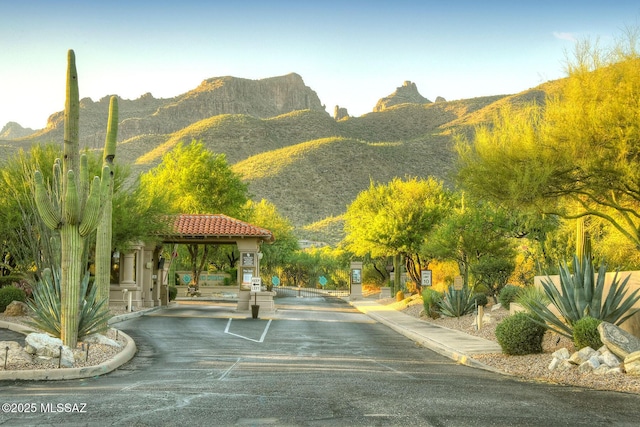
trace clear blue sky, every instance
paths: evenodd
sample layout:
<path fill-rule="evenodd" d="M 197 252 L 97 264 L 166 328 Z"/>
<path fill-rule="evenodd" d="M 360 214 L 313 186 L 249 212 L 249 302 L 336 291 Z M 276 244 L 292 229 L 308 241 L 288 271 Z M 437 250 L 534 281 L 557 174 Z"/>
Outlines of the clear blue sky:
<path fill-rule="evenodd" d="M 390 94 L 406 80 L 414 81 L 422 95 L 432 100 L 439 96 L 452 100 L 488 95 L 516 93 L 563 76 L 565 53 L 572 50 L 575 39 L 599 38 L 603 43 L 621 35 L 625 27 L 639 27 L 640 5 L 639 1 L 613 0 L 604 2 L 564 1 L 404 1 L 382 2 L 325 0 L 321 2 L 291 1 L 143 1 L 14 1 L 0 0 L 0 127 L 13 120 L 25 127 L 43 128 L 49 115 L 63 109 L 67 49 L 75 49 L 81 96 L 97 100 L 113 93 L 130 100 L 150 91 L 157 98 L 174 97 L 198 86 L 204 79 L 226 75 L 256 79 L 298 72 L 332 114 L 336 103 L 356 117 L 371 111 L 379 98 Z"/>

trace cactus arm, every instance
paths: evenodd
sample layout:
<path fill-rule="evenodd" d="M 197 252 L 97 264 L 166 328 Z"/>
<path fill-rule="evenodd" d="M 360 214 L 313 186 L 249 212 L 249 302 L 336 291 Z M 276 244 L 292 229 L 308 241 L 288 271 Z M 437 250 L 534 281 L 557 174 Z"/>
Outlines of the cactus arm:
<path fill-rule="evenodd" d="M 82 154 L 80 157 L 80 179 L 79 183 L 81 187 L 80 194 L 79 192 L 81 203 L 85 202 L 90 189 L 91 180 L 89 176 L 88 158 L 86 154 Z M 83 208 L 83 206 L 80 207 Z"/>
<path fill-rule="evenodd" d="M 64 204 L 63 212 L 65 221 L 69 224 L 77 224 L 80 219 L 80 200 L 73 170 L 67 172 L 67 180 Z"/>
<path fill-rule="evenodd" d="M 110 99 L 108 123 L 107 124 L 107 133 L 105 141 L 103 160 L 106 164 L 112 165 L 115 156 L 117 140 L 118 122 L 118 102 L 116 96 L 112 96 Z"/>
<path fill-rule="evenodd" d="M 114 172 L 112 167 L 116 153 L 118 122 L 118 100 L 116 96 L 110 97 L 109 113 L 103 158 L 103 165 L 110 165 L 108 178 L 103 172 L 103 180 L 109 181 L 109 188 L 105 198 L 102 217 L 97 227 L 96 238 L 95 263 L 95 275 L 96 297 L 97 301 L 109 301 L 111 268 L 112 230 L 112 198 L 114 182 L 113 176 Z"/>
<path fill-rule="evenodd" d="M 35 201 L 37 209 L 43 221 L 47 227 L 53 230 L 59 228 L 61 221 L 61 216 L 60 211 L 56 210 L 51 200 L 48 196 L 46 188 L 44 184 L 44 179 L 40 171 L 35 171 Z"/>
<path fill-rule="evenodd" d="M 75 54 L 73 50 L 69 50 L 67 57 L 68 66 L 67 69 L 67 75 L 66 94 L 64 116 L 64 142 L 63 173 L 66 174 L 70 170 L 79 171 L 79 118 L 80 108 L 78 82 L 78 76 L 76 68 Z"/>
<path fill-rule="evenodd" d="M 80 224 L 80 235 L 85 236 L 95 230 L 100 220 L 102 212 L 101 207 L 102 201 L 104 198 L 103 194 L 107 192 L 108 181 L 104 179 L 102 180 L 96 176 L 91 184 L 91 189 L 85 206 L 84 215 Z M 104 168 L 107 169 L 106 173 L 108 174 L 108 168 Z"/>

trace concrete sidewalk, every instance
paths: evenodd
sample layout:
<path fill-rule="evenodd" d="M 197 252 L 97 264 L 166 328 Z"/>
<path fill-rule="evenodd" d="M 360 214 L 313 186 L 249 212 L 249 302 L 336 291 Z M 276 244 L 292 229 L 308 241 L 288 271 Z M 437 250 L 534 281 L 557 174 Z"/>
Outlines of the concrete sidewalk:
<path fill-rule="evenodd" d="M 494 369 L 475 360 L 471 356 L 475 354 L 494 353 L 501 353 L 502 349 L 498 343 L 483 338 L 469 335 L 463 332 L 439 326 L 413 317 L 369 299 L 348 301 L 353 306 L 373 319 L 387 326 L 410 339 L 424 346 L 461 364 L 498 372 Z"/>

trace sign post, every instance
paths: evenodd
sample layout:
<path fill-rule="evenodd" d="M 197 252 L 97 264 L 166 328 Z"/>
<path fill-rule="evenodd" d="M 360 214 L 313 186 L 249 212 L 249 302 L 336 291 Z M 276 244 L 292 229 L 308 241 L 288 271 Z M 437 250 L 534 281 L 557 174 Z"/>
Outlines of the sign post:
<path fill-rule="evenodd" d="M 260 307 L 257 303 L 257 296 L 261 289 L 261 277 L 251 277 L 251 292 L 254 296 L 254 303 L 255 304 L 251 305 L 252 316 L 253 320 L 258 318 L 259 311 L 259 307 Z"/>

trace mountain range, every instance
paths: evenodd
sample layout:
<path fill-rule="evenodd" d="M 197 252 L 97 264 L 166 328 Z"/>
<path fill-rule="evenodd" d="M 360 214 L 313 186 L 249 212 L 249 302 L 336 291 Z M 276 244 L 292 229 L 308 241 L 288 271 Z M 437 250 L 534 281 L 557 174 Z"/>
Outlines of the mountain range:
<path fill-rule="evenodd" d="M 342 237 L 341 215 L 352 200 L 372 182 L 385 183 L 395 177 L 416 176 L 433 176 L 451 187 L 455 161 L 452 145 L 455 133 L 472 131 L 475 125 L 489 122 L 497 109 L 506 104 L 517 105 L 530 101 L 543 102 L 546 94 L 558 86 L 555 81 L 512 95 L 499 95 L 452 101 L 439 97 L 433 102 L 421 96 L 414 82 L 406 81 L 391 94 L 380 99 L 371 112 L 358 117 L 349 116 L 347 109 L 336 106 L 332 117 L 314 91 L 305 85 L 301 75 L 293 74 L 257 80 L 223 77 L 207 79 L 193 90 L 173 98 L 157 99 L 148 93 L 135 100 L 119 99 L 119 128 L 116 161 L 129 163 L 135 173 L 141 173 L 157 165 L 165 154 L 182 141 L 201 140 L 207 148 L 217 153 L 224 153 L 233 170 L 242 174 L 254 199 L 270 200 L 294 225 L 300 238 L 335 243 Z M 50 115 L 46 128 L 38 130 L 24 129 L 16 123 L 9 123 L 0 130 L 0 158 L 4 159 L 21 149 L 28 149 L 33 143 L 63 141 L 63 111 Z M 110 95 L 95 102 L 88 98 L 81 99 L 80 126 L 81 144 L 90 149 L 101 149 L 104 143 Z"/>

